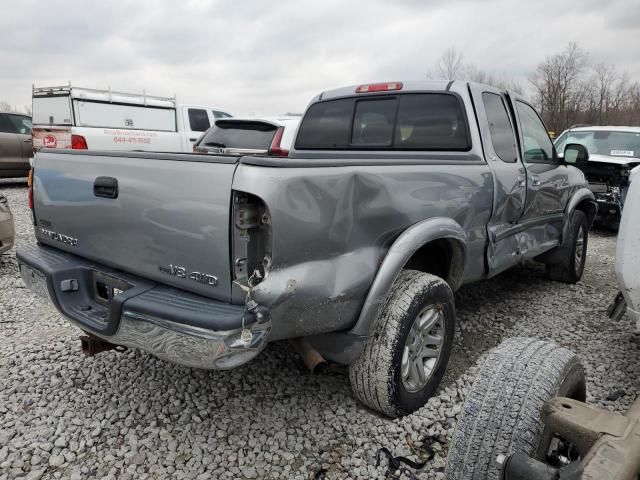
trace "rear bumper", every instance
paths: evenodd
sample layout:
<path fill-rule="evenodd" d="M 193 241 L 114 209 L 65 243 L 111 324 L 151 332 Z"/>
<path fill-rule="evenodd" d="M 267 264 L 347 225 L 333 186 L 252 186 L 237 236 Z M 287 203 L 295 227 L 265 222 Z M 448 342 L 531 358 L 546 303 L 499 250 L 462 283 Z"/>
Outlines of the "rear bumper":
<path fill-rule="evenodd" d="M 16 253 L 24 283 L 35 292 L 51 300 L 59 311 L 81 329 L 114 344 L 141 349 L 168 361 L 191 367 L 209 369 L 227 369 L 243 364 L 255 357 L 266 345 L 272 324 L 265 312 L 261 312 L 262 321 L 257 323 L 255 314 L 248 312 L 244 306 L 227 304 L 148 281 L 46 246 L 35 245 L 19 248 Z M 240 337 L 244 316 L 245 326 L 251 333 L 251 339 L 243 342 Z"/>

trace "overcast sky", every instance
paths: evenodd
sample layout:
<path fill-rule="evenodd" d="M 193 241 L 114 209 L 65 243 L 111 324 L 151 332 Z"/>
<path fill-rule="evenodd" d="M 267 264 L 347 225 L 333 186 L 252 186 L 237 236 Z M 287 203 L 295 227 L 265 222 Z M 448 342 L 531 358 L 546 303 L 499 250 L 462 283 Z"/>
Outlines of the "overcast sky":
<path fill-rule="evenodd" d="M 31 87 L 67 84 L 132 92 L 178 96 L 178 101 L 212 106 L 238 114 L 277 114 L 303 111 L 311 97 L 322 90 L 362 82 L 424 78 L 442 53 L 451 45 L 464 53 L 465 60 L 486 70 L 512 77 L 525 85 L 537 63 L 574 40 L 596 60 L 614 63 L 634 79 L 640 79 L 640 0 L 387 0 L 339 1 L 335 0 L 297 1 L 279 0 L 85 1 L 54 1 L 0 0 L 0 99 L 21 106 L 31 103 Z"/>

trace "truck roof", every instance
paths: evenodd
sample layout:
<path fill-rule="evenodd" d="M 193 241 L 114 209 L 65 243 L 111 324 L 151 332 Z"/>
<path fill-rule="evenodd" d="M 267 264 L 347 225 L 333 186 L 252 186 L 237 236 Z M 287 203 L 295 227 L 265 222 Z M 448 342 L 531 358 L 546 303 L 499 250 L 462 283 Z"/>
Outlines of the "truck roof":
<path fill-rule="evenodd" d="M 640 126 L 610 126 L 598 125 L 588 126 L 585 125 L 577 127 L 571 127 L 565 131 L 579 132 L 582 131 L 615 131 L 619 132 L 640 133 Z"/>
<path fill-rule="evenodd" d="M 109 89 L 105 90 L 71 86 L 71 85 L 65 86 L 41 87 L 33 87 L 33 98 L 61 95 L 68 95 L 73 98 L 114 103 L 120 103 L 145 105 L 161 107 L 175 108 L 176 104 L 176 97 L 165 97 L 149 95 L 144 92 L 140 94 L 120 92 L 113 91 Z"/>
<path fill-rule="evenodd" d="M 448 91 L 454 82 L 442 80 L 402 80 L 404 81 L 384 82 L 368 82 L 361 84 L 348 86 L 322 92 L 313 99 L 313 102 L 323 100 L 348 96 L 353 96 L 356 92 L 356 88 L 363 85 L 368 85 L 390 83 L 402 84 L 402 88 L 397 91 L 405 93 L 409 91 Z M 395 93 L 382 91 L 381 94 L 390 93 Z"/>

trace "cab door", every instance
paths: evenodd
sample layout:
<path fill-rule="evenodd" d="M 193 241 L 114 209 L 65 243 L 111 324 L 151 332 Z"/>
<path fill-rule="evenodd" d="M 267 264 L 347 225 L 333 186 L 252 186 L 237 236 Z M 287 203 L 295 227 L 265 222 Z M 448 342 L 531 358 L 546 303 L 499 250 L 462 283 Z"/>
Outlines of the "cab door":
<path fill-rule="evenodd" d="M 518 233 L 521 229 L 519 222 L 524 212 L 527 197 L 526 172 L 518 149 L 514 117 L 505 93 L 497 89 L 480 85 L 472 85 L 470 88 L 478 117 L 481 136 L 486 159 L 493 173 L 494 186 L 493 213 L 487 227 L 488 241 L 487 259 L 489 276 L 493 276 L 520 261 Z"/>
<path fill-rule="evenodd" d="M 17 135 L 21 150 L 21 155 L 22 167 L 27 173 L 30 168 L 30 160 L 33 156 L 32 131 L 32 125 L 31 118 L 25 115 L 15 114 L 8 114 L 8 118 L 12 122 Z"/>
<path fill-rule="evenodd" d="M 525 208 L 520 222 L 524 228 L 522 242 L 526 249 L 525 258 L 530 258 L 549 248 L 559 241 L 564 217 L 564 209 L 568 200 L 569 190 L 568 169 L 558 157 L 547 130 L 538 114 L 532 106 L 520 98 L 515 98 L 512 104 L 518 120 L 520 152 L 527 172 L 527 194 Z"/>

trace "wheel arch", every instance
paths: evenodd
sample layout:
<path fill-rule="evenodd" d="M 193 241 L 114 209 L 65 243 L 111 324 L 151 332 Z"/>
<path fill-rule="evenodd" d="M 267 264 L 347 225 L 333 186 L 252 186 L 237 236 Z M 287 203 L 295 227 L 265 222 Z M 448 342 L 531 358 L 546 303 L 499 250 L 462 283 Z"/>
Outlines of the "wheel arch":
<path fill-rule="evenodd" d="M 464 229 L 454 219 L 442 217 L 436 217 L 415 224 L 408 228 L 394 241 L 383 260 L 365 300 L 359 316 L 350 333 L 363 336 L 368 336 L 372 324 L 385 300 L 390 289 L 402 269 L 409 268 L 440 276 L 447 282 L 454 292 L 459 287 L 463 280 L 466 258 L 467 239 Z"/>
<path fill-rule="evenodd" d="M 565 217 L 563 227 L 563 239 L 568 231 L 571 215 L 576 210 L 580 210 L 584 212 L 587 217 L 589 228 L 593 224 L 597 211 L 597 205 L 594 194 L 588 188 L 584 187 L 576 191 L 570 199 L 565 210 Z"/>

